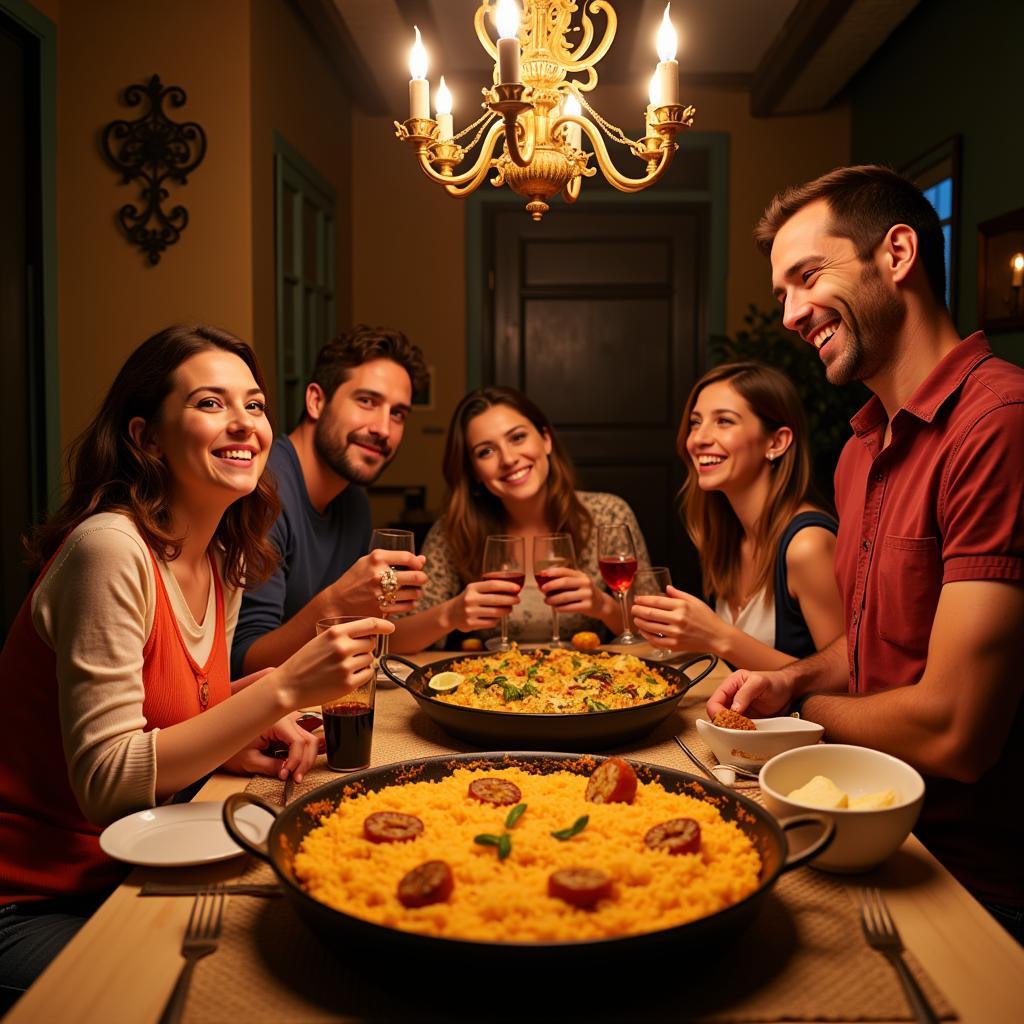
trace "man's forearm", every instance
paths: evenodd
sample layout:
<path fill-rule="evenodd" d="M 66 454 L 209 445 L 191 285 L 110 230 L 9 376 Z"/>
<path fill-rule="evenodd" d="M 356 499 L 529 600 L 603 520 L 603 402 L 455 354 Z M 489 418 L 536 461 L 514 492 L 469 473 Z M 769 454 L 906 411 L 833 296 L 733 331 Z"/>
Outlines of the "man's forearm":
<path fill-rule="evenodd" d="M 343 610 L 322 600 L 326 591 L 315 597 L 294 616 L 276 628 L 257 638 L 246 651 L 244 658 L 244 672 L 249 673 L 268 667 L 277 667 L 316 635 L 316 624 L 319 619 L 344 614 Z"/>
<path fill-rule="evenodd" d="M 849 674 L 847 659 L 847 645 L 845 636 L 840 636 L 825 648 L 811 656 L 791 663 L 777 671 L 790 683 L 793 700 L 811 693 L 847 693 Z"/>

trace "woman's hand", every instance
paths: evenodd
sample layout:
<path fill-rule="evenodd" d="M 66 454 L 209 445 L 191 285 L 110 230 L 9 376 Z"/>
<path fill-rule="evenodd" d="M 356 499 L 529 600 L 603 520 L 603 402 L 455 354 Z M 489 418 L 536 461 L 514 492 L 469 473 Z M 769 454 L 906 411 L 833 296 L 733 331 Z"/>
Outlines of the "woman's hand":
<path fill-rule="evenodd" d="M 395 571 L 399 588 L 395 596 L 395 600 L 386 610 L 387 614 L 403 614 L 413 611 L 422 588 L 428 581 L 427 575 L 421 571 L 425 563 L 425 557 L 407 551 L 375 549 L 358 560 L 331 586 L 332 596 L 346 614 L 378 615 L 381 611 L 378 599 L 381 592 L 380 579 L 381 573 L 389 567 L 405 567 Z"/>
<path fill-rule="evenodd" d="M 224 766 L 227 770 L 241 774 L 257 773 L 277 777 L 284 780 L 291 776 L 299 783 L 312 766 L 323 744 L 323 738 L 312 735 L 298 724 L 301 714 L 294 713 L 285 716 L 247 744 L 244 748 L 228 760 Z M 287 748 L 283 758 L 269 753 L 276 745 Z"/>
<path fill-rule="evenodd" d="M 450 624 L 447 628 L 467 632 L 495 627 L 502 616 L 509 614 L 514 606 L 520 603 L 519 593 L 520 588 L 508 580 L 487 579 L 473 582 L 451 601 Z"/>
<path fill-rule="evenodd" d="M 632 617 L 639 631 L 652 646 L 675 651 L 685 650 L 719 652 L 722 640 L 731 628 L 704 602 L 670 585 L 665 592 L 669 596 L 641 595 L 634 599 Z"/>
<path fill-rule="evenodd" d="M 376 636 L 393 632 L 394 624 L 384 619 L 368 618 L 333 626 L 305 644 L 276 671 L 282 674 L 277 682 L 283 687 L 282 698 L 286 706 L 293 708 L 319 704 L 340 697 L 370 681 L 374 671 L 372 654 Z"/>
<path fill-rule="evenodd" d="M 578 614 L 591 618 L 604 618 L 616 608 L 615 602 L 598 586 L 596 580 L 584 571 L 566 566 L 561 566 L 544 570 L 546 574 L 552 578 L 539 588 L 547 605 L 559 613 Z"/>

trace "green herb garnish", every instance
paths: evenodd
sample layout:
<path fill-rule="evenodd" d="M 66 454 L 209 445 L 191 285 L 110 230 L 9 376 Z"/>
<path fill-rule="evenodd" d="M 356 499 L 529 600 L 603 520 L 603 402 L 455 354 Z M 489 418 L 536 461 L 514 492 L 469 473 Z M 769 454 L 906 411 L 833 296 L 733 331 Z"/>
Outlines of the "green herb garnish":
<path fill-rule="evenodd" d="M 585 699 L 585 704 L 587 711 L 592 713 L 594 712 L 607 711 L 609 710 L 609 706 L 603 702 L 587 696 Z"/>
<path fill-rule="evenodd" d="M 644 699 L 655 699 L 658 695 L 651 690 L 647 690 L 644 695 Z"/>
<path fill-rule="evenodd" d="M 523 700 L 525 695 L 524 690 L 510 683 L 505 682 L 502 687 L 504 700 L 506 704 L 512 701 L 519 701 Z"/>
<path fill-rule="evenodd" d="M 500 836 L 492 834 L 481 834 L 474 837 L 474 843 L 483 846 L 499 846 L 501 840 Z"/>
<path fill-rule="evenodd" d="M 501 835 L 498 845 L 498 859 L 502 861 L 507 858 L 511 851 L 512 845 L 511 836 L 506 832 Z"/>
<path fill-rule="evenodd" d="M 539 670 L 539 666 L 533 665 L 528 668 L 527 673 L 527 678 L 532 679 L 538 674 Z"/>
<path fill-rule="evenodd" d="M 611 674 L 608 670 L 598 666 L 592 666 L 579 673 L 576 677 L 577 682 L 582 682 L 589 678 L 593 678 L 604 683 L 611 683 L 613 678 Z"/>
<path fill-rule="evenodd" d="M 572 664 L 574 669 L 580 668 L 583 662 L 575 655 L 571 657 Z"/>
<path fill-rule="evenodd" d="M 570 839 L 584 830 L 589 822 L 589 815 L 584 815 L 577 819 L 573 825 L 567 828 L 549 833 L 559 841 L 565 841 Z"/>
<path fill-rule="evenodd" d="M 527 808 L 527 804 L 521 802 L 510 810 L 506 818 L 505 825 L 506 829 L 512 829 Z"/>
<path fill-rule="evenodd" d="M 540 689 L 532 682 L 526 682 L 522 688 L 523 694 L 527 696 L 539 696 L 541 693 Z"/>

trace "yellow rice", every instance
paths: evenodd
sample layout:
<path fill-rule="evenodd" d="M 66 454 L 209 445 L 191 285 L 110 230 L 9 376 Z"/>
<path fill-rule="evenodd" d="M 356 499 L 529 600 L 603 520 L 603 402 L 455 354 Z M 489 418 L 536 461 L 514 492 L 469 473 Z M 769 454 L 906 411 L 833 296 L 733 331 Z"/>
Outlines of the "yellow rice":
<path fill-rule="evenodd" d="M 669 794 L 657 784 L 640 782 L 633 805 L 585 802 L 586 777 L 563 771 L 541 776 L 504 766 L 495 771 L 458 770 L 440 782 L 414 782 L 345 800 L 304 841 L 294 860 L 297 877 L 312 896 L 337 910 L 384 926 L 449 938 L 516 942 L 589 940 L 658 930 L 704 917 L 742 899 L 757 888 L 761 861 L 751 842 L 735 824 L 725 822 L 712 804 L 683 795 Z M 482 803 L 467 796 L 469 782 L 482 777 L 506 778 L 517 785 L 528 808 L 511 831 L 512 849 L 506 861 L 499 861 L 495 848 L 473 844 L 474 836 L 482 833 L 501 834 L 510 808 Z M 547 895 L 548 876 L 555 870 L 572 867 L 596 867 L 614 879 L 614 894 L 591 910 L 579 909 Z M 398 881 L 418 864 L 435 859 L 445 860 L 454 874 L 455 889 L 447 902 L 414 909 L 404 908 L 397 898 Z M 702 840 L 700 853 L 676 855 L 647 848 L 643 837 L 652 826 L 679 817 L 691 817 L 700 823 Z M 395 811 L 420 817 L 425 833 L 409 843 L 374 844 L 363 838 L 363 819 L 375 811 Z M 556 840 L 549 833 L 570 826 L 584 813 L 591 819 L 586 829 L 566 842 Z"/>

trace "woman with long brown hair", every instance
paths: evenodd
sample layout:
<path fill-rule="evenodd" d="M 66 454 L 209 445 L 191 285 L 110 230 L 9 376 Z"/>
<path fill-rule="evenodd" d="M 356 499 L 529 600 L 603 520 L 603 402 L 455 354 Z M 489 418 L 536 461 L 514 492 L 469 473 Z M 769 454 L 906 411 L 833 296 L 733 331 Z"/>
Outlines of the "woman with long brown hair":
<path fill-rule="evenodd" d="M 663 649 L 711 651 L 738 668 L 772 669 L 823 648 L 843 631 L 843 613 L 833 570 L 836 521 L 811 499 L 811 473 L 806 424 L 800 399 L 791 381 L 779 371 L 752 361 L 720 365 L 700 378 L 686 403 L 676 446 L 688 472 L 682 491 L 682 510 L 687 531 L 700 552 L 704 589 L 714 602 L 714 609 L 692 595 L 670 587 L 666 597 L 639 596 L 634 602 L 633 618 L 645 639 Z"/>
<path fill-rule="evenodd" d="M 392 648 L 408 650 L 431 644 L 453 630 L 492 633 L 501 616 L 509 614 L 511 639 L 524 642 L 547 641 L 551 636 L 551 608 L 557 611 L 565 633 L 606 628 L 617 634 L 624 627 L 616 602 L 597 582 L 597 526 L 624 522 L 632 532 L 640 566 L 648 565 L 647 549 L 635 517 L 625 500 L 611 494 L 576 491 L 570 459 L 546 416 L 525 394 L 511 387 L 489 387 L 466 394 L 455 410 L 448 431 L 443 467 L 450 494 L 444 516 L 433 526 L 423 547 L 429 580 L 422 593 L 419 612 L 398 622 Z M 480 579 L 486 536 L 502 533 L 525 538 L 527 583 L 521 590 L 513 582 Z M 533 585 L 531 573 L 532 538 L 562 532 L 572 537 L 576 558 L 575 566 L 551 569 L 553 579 L 540 589 Z"/>
<path fill-rule="evenodd" d="M 262 474 L 272 438 L 260 369 L 250 347 L 222 330 L 199 326 L 170 328 L 145 341 L 125 362 L 96 416 L 69 455 L 70 496 L 29 545 L 42 572 L 14 622 L 0 656 L 0 700 L 6 724 L 0 786 L 0 989 L 25 989 L 125 871 L 102 853 L 97 839 L 103 826 L 129 813 L 158 805 L 216 768 L 302 778 L 317 754 L 317 742 L 297 725 L 292 710 L 336 696 L 370 678 L 372 634 L 393 628 L 378 618 L 336 628 L 312 640 L 279 668 L 231 682 L 227 656 L 244 586 L 256 584 L 272 570 L 277 558 L 265 535 L 277 511 L 276 493 Z M 288 747 L 283 761 L 262 752 L 278 742 Z"/>

